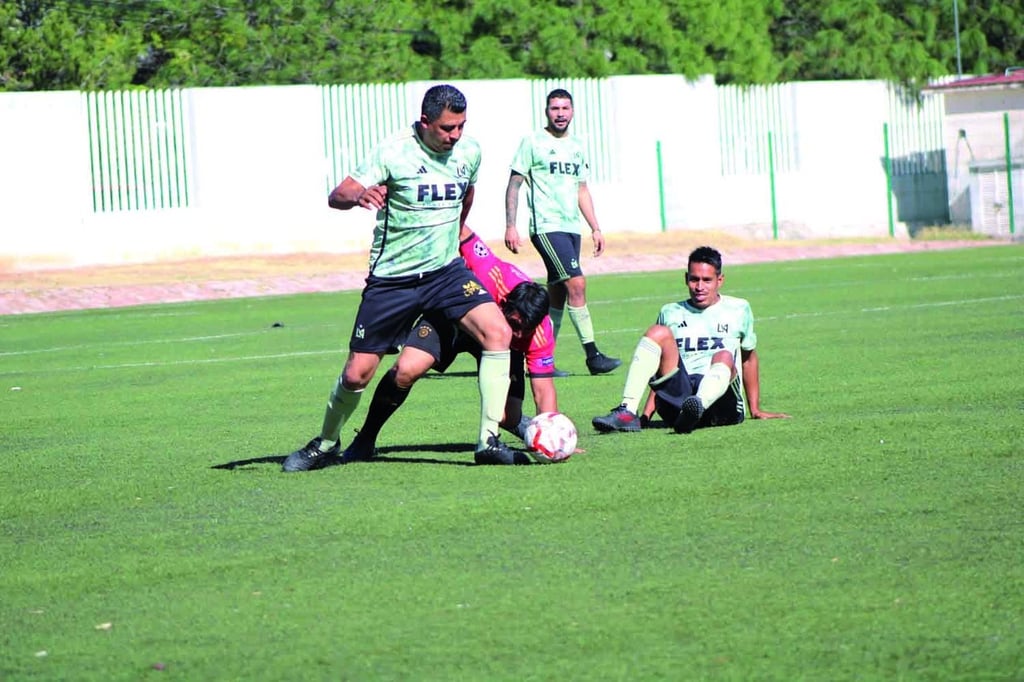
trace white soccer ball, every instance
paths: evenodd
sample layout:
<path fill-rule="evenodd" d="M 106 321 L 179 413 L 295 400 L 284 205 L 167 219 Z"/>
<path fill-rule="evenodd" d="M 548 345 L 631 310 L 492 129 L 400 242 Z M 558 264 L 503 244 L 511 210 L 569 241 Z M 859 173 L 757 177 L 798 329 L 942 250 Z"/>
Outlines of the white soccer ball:
<path fill-rule="evenodd" d="M 527 424 L 524 435 L 524 441 L 531 456 L 537 461 L 543 463 L 557 462 L 566 460 L 574 453 L 577 443 L 577 429 L 571 420 L 564 414 L 557 412 L 545 412 L 537 415 Z"/>

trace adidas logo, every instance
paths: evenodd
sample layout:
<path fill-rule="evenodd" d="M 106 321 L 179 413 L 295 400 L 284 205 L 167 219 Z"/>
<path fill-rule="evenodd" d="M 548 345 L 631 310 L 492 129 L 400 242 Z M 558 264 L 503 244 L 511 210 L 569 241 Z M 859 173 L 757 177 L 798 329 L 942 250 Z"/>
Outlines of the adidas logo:
<path fill-rule="evenodd" d="M 427 169 L 423 166 L 421 165 L 417 171 L 418 174 L 422 175 L 427 173 Z"/>

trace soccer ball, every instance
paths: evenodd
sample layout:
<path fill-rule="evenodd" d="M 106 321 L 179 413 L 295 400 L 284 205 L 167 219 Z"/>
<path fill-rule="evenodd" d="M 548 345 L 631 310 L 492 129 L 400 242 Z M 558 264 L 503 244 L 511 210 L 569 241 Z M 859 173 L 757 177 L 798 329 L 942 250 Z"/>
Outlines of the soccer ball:
<path fill-rule="evenodd" d="M 539 414 L 529 421 L 525 429 L 524 440 L 530 455 L 537 461 L 543 463 L 557 462 L 566 460 L 575 452 L 577 441 L 577 429 L 571 420 L 564 414 L 557 412 L 545 412 Z"/>

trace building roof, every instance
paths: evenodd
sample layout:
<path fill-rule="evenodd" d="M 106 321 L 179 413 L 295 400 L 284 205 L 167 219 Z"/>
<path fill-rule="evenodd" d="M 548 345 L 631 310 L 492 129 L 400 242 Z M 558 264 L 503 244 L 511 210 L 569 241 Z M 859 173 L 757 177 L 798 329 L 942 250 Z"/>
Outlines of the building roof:
<path fill-rule="evenodd" d="M 1010 67 L 1002 74 L 996 74 L 963 78 L 953 80 L 939 84 L 927 86 L 924 90 L 941 91 L 947 92 L 956 90 L 1024 87 L 1024 67 Z"/>

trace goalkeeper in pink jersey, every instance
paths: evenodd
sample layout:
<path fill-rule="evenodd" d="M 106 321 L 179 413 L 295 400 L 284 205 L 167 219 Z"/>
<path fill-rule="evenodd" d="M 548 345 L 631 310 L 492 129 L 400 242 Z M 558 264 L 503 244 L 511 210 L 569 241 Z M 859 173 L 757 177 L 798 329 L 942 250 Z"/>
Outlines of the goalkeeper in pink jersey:
<path fill-rule="evenodd" d="M 549 298 L 545 287 L 535 282 L 515 265 L 499 259 L 485 243 L 467 227 L 463 226 L 460 235 L 460 253 L 468 266 L 499 305 L 512 331 L 510 375 L 511 380 L 501 427 L 522 437 L 522 425 L 526 423 L 522 411 L 525 394 L 525 374 L 528 370 L 534 404 L 538 413 L 558 410 L 554 376 L 554 336 L 549 312 Z M 461 352 L 469 353 L 480 359 L 481 345 L 442 316 L 425 315 L 413 326 L 395 364 L 381 379 L 376 388 L 363 425 L 343 455 L 344 461 L 370 460 L 375 454 L 376 439 L 382 427 L 406 399 L 413 384 L 432 369 L 443 373 Z M 512 457 L 475 458 L 478 464 L 529 464 L 532 460 L 523 452 L 510 450 Z"/>

